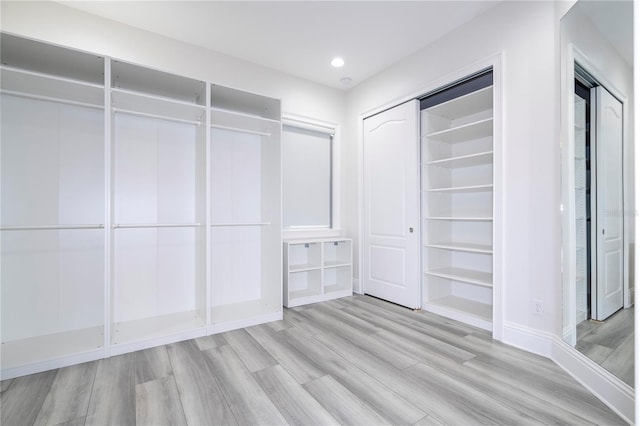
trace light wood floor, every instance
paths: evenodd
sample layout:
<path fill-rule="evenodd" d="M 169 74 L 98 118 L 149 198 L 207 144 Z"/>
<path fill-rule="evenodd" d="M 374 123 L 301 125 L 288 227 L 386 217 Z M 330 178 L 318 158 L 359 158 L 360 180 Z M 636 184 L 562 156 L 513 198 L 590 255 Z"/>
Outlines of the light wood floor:
<path fill-rule="evenodd" d="M 595 362 L 599 364 L 629 385 L 634 386 L 634 308 L 621 310 L 605 321 L 601 323 L 589 321 L 583 321 L 577 327 L 577 349 Z"/>
<path fill-rule="evenodd" d="M 282 321 L 169 345 L 2 382 L 1 393 L 2 425 L 58 424 L 71 425 L 183 425 L 326 424 L 393 425 L 525 425 L 544 424 L 607 425 L 624 424 L 618 417 L 551 361 L 493 341 L 487 333 L 423 312 L 413 312 L 364 295 L 287 310 Z"/>

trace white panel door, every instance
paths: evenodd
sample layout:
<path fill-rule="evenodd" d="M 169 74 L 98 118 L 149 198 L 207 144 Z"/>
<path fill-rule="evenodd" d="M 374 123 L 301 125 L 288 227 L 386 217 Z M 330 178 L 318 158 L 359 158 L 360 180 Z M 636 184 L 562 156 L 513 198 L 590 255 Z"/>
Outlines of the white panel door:
<path fill-rule="evenodd" d="M 363 281 L 365 293 L 411 308 L 420 308 L 419 214 L 419 105 L 416 99 L 364 120 L 364 218 Z"/>
<path fill-rule="evenodd" d="M 622 154 L 623 129 L 622 104 L 602 87 L 596 87 L 596 159 L 597 245 L 597 278 L 592 284 L 592 296 L 596 298 L 595 304 L 592 299 L 592 317 L 602 321 L 623 307 L 623 197 Z"/>

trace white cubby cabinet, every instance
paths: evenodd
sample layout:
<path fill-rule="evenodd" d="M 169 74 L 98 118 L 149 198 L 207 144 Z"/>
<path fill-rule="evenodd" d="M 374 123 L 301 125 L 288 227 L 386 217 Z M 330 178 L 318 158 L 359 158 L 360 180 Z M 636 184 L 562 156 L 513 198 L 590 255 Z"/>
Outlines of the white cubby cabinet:
<path fill-rule="evenodd" d="M 433 106 L 422 111 L 421 116 L 422 138 L 422 162 L 423 262 L 424 302 L 423 309 L 477 326 L 491 331 L 493 314 L 493 242 L 494 238 L 493 219 L 494 194 L 493 187 L 493 85 Z"/>
<path fill-rule="evenodd" d="M 0 217 L 2 341 L 1 348 L 2 379 L 14 377 L 282 318 L 281 221 L 281 120 L 280 101 L 108 58 L 1 34 L 1 206 Z"/>
<path fill-rule="evenodd" d="M 284 286 L 283 290 L 284 306 L 288 308 L 344 297 L 352 294 L 352 240 L 343 238 L 327 239 L 291 240 L 283 243 Z"/>

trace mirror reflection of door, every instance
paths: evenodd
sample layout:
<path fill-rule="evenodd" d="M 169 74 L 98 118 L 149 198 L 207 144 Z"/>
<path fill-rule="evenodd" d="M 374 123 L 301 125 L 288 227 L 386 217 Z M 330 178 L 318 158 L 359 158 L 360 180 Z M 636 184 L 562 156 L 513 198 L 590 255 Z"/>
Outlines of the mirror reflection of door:
<path fill-rule="evenodd" d="M 576 324 L 588 319 L 603 321 L 623 308 L 623 208 L 622 137 L 623 133 L 622 103 L 601 86 L 586 72 L 576 65 L 575 98 L 575 167 L 576 173 L 575 188 L 576 224 Z"/>

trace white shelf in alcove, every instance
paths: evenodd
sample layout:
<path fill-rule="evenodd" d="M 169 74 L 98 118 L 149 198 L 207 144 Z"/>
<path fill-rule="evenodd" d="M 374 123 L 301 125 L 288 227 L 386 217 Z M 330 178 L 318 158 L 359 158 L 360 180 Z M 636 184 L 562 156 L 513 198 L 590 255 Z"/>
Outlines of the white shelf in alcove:
<path fill-rule="evenodd" d="M 205 106 L 185 101 L 118 88 L 112 88 L 112 106 L 115 111 L 138 113 L 174 119 L 198 122 L 204 122 L 204 116 Z"/>
<path fill-rule="evenodd" d="M 423 218 L 427 220 L 452 221 L 493 221 L 493 217 L 462 217 L 442 216 L 430 216 Z"/>
<path fill-rule="evenodd" d="M 492 164 L 493 158 L 493 151 L 486 151 L 477 153 L 459 156 L 444 158 L 425 162 L 424 165 L 445 168 L 461 168 Z"/>
<path fill-rule="evenodd" d="M 211 121 L 212 127 L 233 131 L 263 134 L 263 136 L 268 136 L 273 133 L 277 132 L 280 128 L 280 121 L 249 114 L 236 112 L 218 108 L 210 108 Z"/>
<path fill-rule="evenodd" d="M 303 264 L 299 265 L 289 265 L 289 271 L 292 272 L 301 272 L 314 270 L 318 270 L 322 269 L 322 266 L 313 264 Z"/>
<path fill-rule="evenodd" d="M 425 135 L 424 138 L 431 140 L 450 143 L 460 142 L 492 136 L 493 130 L 493 118 L 489 118 L 443 130 Z"/>
<path fill-rule="evenodd" d="M 456 296 L 446 296 L 441 298 L 430 300 L 425 304 L 424 309 L 439 314 L 450 314 L 450 312 L 441 312 L 444 311 L 453 311 L 455 315 L 455 319 L 464 320 L 484 329 L 491 330 L 491 325 L 493 312 L 492 305 L 486 304 Z M 470 322 L 468 317 L 472 317 Z"/>
<path fill-rule="evenodd" d="M 324 263 L 324 268 L 336 268 L 346 266 L 351 266 L 351 263 L 349 262 L 333 262 L 329 261 Z"/>
<path fill-rule="evenodd" d="M 81 81 L 35 72 L 17 69 L 5 66 L 0 66 L 0 86 L 2 93 L 16 96 L 29 97 L 45 101 L 72 103 L 97 108 L 104 108 L 104 86 L 98 84 Z"/>
<path fill-rule="evenodd" d="M 436 276 L 442 278 L 450 279 L 471 284 L 487 287 L 492 287 L 493 278 L 492 273 L 485 272 L 453 267 L 448 267 L 446 268 L 442 268 L 427 270 L 425 273 L 432 276 Z"/>
<path fill-rule="evenodd" d="M 310 297 L 319 296 L 321 295 L 321 291 L 319 286 L 317 289 L 307 289 L 301 290 L 291 291 L 289 296 L 290 300 L 294 300 L 299 299 Z"/>
<path fill-rule="evenodd" d="M 443 249 L 455 251 L 460 251 L 478 253 L 492 254 L 493 250 L 491 245 L 481 244 L 464 243 L 452 242 L 436 242 L 425 244 L 425 247 Z"/>
<path fill-rule="evenodd" d="M 489 86 L 476 91 L 450 100 L 430 108 L 427 111 L 431 114 L 450 119 L 466 116 L 486 110 L 493 107 L 493 86 Z"/>
<path fill-rule="evenodd" d="M 456 187 L 448 187 L 428 189 L 423 191 L 430 193 L 452 193 L 456 192 L 458 193 L 481 192 L 490 192 L 494 189 L 492 184 L 485 184 L 483 185 L 462 186 Z"/>

